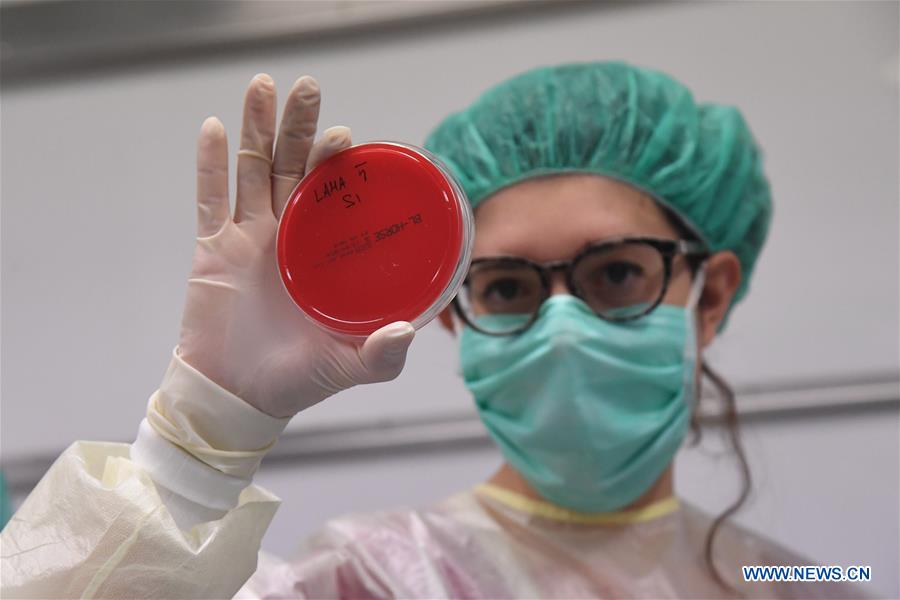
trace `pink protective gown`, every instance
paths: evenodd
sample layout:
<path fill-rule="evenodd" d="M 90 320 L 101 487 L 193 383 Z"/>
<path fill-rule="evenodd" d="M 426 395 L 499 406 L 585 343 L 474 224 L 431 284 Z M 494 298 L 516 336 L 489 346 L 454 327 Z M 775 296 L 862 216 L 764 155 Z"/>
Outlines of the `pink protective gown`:
<path fill-rule="evenodd" d="M 346 517 L 328 522 L 297 557 L 287 562 L 259 553 L 260 543 L 280 500 L 250 481 L 257 464 L 287 422 L 260 413 L 183 362 L 176 351 L 161 387 L 154 393 L 134 445 L 78 441 L 63 452 L 0 534 L 2 598 L 239 598 L 721 598 L 725 597 L 772 598 L 860 597 L 864 588 L 845 583 L 774 584 L 742 582 L 741 565 L 806 565 L 811 563 L 746 530 L 727 524 L 718 535 L 714 553 L 718 570 L 737 590 L 720 588 L 707 571 L 702 551 L 711 518 L 673 497 L 636 511 L 590 515 L 575 513 L 486 485 L 458 494 L 433 507 Z"/>
<path fill-rule="evenodd" d="M 724 590 L 709 576 L 703 557 L 703 544 L 711 520 L 699 510 L 673 498 L 636 511 L 591 516 L 580 515 L 485 484 L 472 491 L 460 493 L 429 509 L 395 511 L 347 517 L 329 522 L 319 534 L 310 539 L 297 559 L 287 562 L 261 554 L 260 567 L 236 598 L 813 598 L 847 598 L 864 597 L 849 583 L 743 583 L 741 565 L 804 565 L 810 562 L 737 526 L 724 526 L 716 543 L 716 565 L 736 589 Z"/>

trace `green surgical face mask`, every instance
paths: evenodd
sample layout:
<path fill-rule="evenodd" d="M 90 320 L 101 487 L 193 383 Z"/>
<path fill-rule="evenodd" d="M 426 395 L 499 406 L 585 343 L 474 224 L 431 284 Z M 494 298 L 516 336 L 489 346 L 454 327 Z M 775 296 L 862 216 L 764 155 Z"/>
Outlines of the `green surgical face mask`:
<path fill-rule="evenodd" d="M 465 327 L 461 335 L 460 356 L 464 381 L 475 399 L 480 416 L 508 462 L 545 498 L 561 506 L 583 512 L 603 512 L 621 509 L 647 491 L 670 464 L 686 433 L 695 396 L 694 383 L 697 348 L 693 312 L 703 281 L 702 271 L 696 276 L 688 306 L 659 305 L 653 312 L 632 322 L 618 323 L 600 320 L 582 300 L 570 295 L 553 295 L 541 306 L 538 318 L 527 331 L 511 336 L 490 336 Z M 501 316 L 483 316 L 478 319 L 495 319 Z"/>

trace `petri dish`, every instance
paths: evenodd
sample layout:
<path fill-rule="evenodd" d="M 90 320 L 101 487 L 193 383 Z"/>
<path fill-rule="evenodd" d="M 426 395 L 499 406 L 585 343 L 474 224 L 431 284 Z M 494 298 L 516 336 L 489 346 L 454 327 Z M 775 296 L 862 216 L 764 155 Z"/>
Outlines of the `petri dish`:
<path fill-rule="evenodd" d="M 303 315 L 324 329 L 348 336 L 363 337 L 394 321 L 409 321 L 417 330 L 433 319 L 453 299 L 468 271 L 474 235 L 473 215 L 464 192 L 441 160 L 426 150 L 404 143 L 381 141 L 354 145 L 330 157 L 305 176 L 291 194 L 280 219 L 276 243 L 278 267 L 286 291 Z"/>

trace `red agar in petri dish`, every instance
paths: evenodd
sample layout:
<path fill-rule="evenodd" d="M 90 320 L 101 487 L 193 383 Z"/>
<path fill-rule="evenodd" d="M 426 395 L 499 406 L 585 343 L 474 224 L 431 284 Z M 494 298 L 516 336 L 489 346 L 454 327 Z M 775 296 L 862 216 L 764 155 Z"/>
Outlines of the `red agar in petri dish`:
<path fill-rule="evenodd" d="M 334 155 L 311 171 L 294 189 L 278 224 L 277 261 L 284 286 L 294 303 L 312 321 L 329 330 L 353 336 L 366 336 L 390 322 L 409 321 L 418 329 L 428 322 L 453 299 L 468 270 L 474 229 L 471 210 L 463 191 L 440 161 L 424 149 L 393 142 L 377 142 L 355 145 Z"/>

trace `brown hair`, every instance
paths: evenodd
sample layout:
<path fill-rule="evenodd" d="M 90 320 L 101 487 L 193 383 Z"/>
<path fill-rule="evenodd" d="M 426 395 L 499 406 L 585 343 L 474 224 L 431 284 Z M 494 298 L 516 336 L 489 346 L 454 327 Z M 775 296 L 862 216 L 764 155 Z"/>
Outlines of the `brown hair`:
<path fill-rule="evenodd" d="M 723 405 L 722 420 L 727 429 L 730 442 L 738 463 L 742 485 L 738 497 L 715 518 L 706 537 L 704 548 L 704 555 L 708 569 L 717 583 L 729 590 L 737 592 L 735 588 L 726 582 L 715 566 L 713 559 L 713 553 L 715 537 L 720 528 L 726 520 L 741 508 L 748 498 L 752 487 L 752 477 L 741 439 L 735 400 L 735 394 L 728 383 L 704 361 L 702 361 L 702 373 L 715 387 Z M 694 434 L 692 445 L 699 443 L 701 435 L 695 412 L 691 424 Z M 701 395 L 698 390 L 698 400 Z"/>
<path fill-rule="evenodd" d="M 752 489 L 752 476 L 741 439 L 734 391 L 721 375 L 710 367 L 706 361 L 701 359 L 701 374 L 712 383 L 723 406 L 721 419 L 727 429 L 729 440 L 737 461 L 742 483 L 739 495 L 725 510 L 715 517 L 705 539 L 704 548 L 704 556 L 707 568 L 715 581 L 722 587 L 735 593 L 739 593 L 722 575 L 716 568 L 713 559 L 714 544 L 716 535 L 724 523 L 745 504 Z M 665 208 L 661 208 L 667 219 L 681 238 L 695 241 L 699 241 L 691 228 L 686 225 L 680 216 Z M 702 437 L 696 408 L 702 395 L 702 386 L 698 386 L 695 410 L 691 417 L 691 428 L 693 435 L 690 445 L 695 446 L 700 442 Z M 695 276 L 704 258 L 688 257 L 688 265 Z"/>

